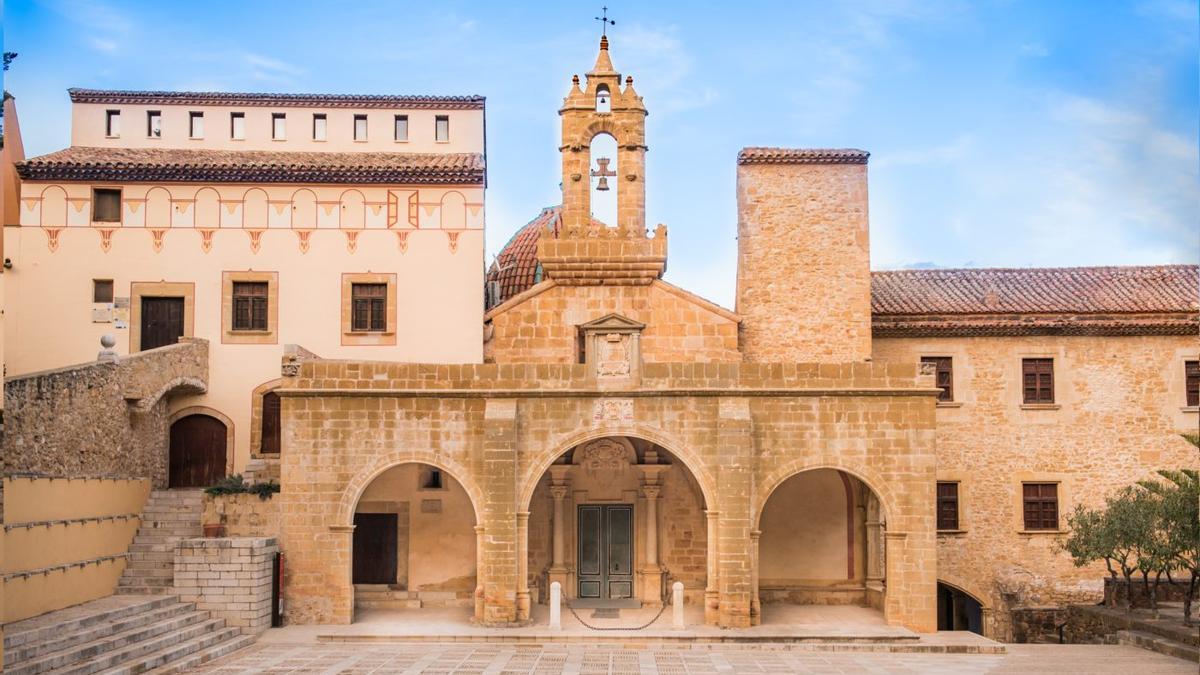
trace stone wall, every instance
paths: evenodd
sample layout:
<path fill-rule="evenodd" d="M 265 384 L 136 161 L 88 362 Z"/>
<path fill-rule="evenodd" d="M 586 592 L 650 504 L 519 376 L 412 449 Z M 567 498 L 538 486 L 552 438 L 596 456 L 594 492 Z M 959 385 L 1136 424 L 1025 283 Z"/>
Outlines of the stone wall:
<path fill-rule="evenodd" d="M 180 540 L 175 550 L 174 567 L 174 592 L 182 601 L 195 603 L 197 609 L 209 611 L 213 617 L 225 619 L 227 626 L 238 627 L 247 633 L 260 633 L 271 627 L 273 560 L 279 549 L 275 538 L 197 538 Z"/>
<path fill-rule="evenodd" d="M 876 363 L 916 363 L 922 355 L 952 357 L 954 402 L 938 404 L 936 411 L 938 479 L 959 481 L 960 531 L 938 535 L 938 570 L 940 579 L 974 596 L 996 621 L 988 636 L 1014 640 L 1025 630 L 1008 624 L 1009 610 L 1101 602 L 1105 569 L 1102 563 L 1079 568 L 1058 548 L 1066 529 L 1066 517 L 1076 505 L 1099 506 L 1106 496 L 1162 468 L 1196 467 L 1197 450 L 1178 434 L 1196 430 L 1200 413 L 1185 407 L 1184 360 L 1198 358 L 1195 337 L 1042 337 L 877 339 L 874 344 Z M 1060 531 L 1025 531 L 1020 501 L 1022 481 L 1058 482 Z M 1055 398 L 1054 406 L 1023 406 L 1020 369 L 1022 357 L 1054 358 Z"/>
<path fill-rule="evenodd" d="M 613 313 L 647 324 L 640 345 L 642 359 L 647 362 L 737 362 L 743 358 L 738 350 L 737 315 L 662 281 L 640 286 L 561 286 L 548 281 L 529 290 L 526 301 L 506 304 L 487 314 L 492 326 L 492 337 L 485 344 L 485 360 L 498 363 L 576 363 L 578 358 L 577 326 Z"/>
<path fill-rule="evenodd" d="M 430 463 L 452 474 L 480 508 L 480 573 L 484 596 L 483 619 L 490 623 L 513 622 L 528 617 L 528 515 L 535 487 L 554 460 L 583 441 L 610 436 L 632 437 L 660 445 L 689 469 L 708 508 L 706 621 L 730 627 L 750 625 L 752 526 L 768 495 L 788 477 L 812 468 L 838 468 L 860 478 L 879 494 L 888 518 L 888 590 L 884 611 L 888 621 L 925 632 L 936 628 L 933 506 L 929 496 L 934 477 L 933 389 L 930 378 L 917 376 L 916 364 L 784 364 L 646 363 L 639 380 L 624 391 L 599 390 L 583 364 L 428 365 L 325 361 L 306 363 L 281 389 L 284 423 L 281 506 L 282 545 L 288 559 L 285 595 L 289 621 L 297 623 L 350 622 L 353 604 L 350 572 L 353 513 L 358 494 L 384 468 L 406 462 Z"/>
<path fill-rule="evenodd" d="M 276 496 L 264 500 L 254 494 L 240 494 L 214 495 L 204 494 L 202 524 L 220 524 L 225 526 L 225 537 L 266 537 L 275 538 L 279 536 L 279 501 Z"/>
<path fill-rule="evenodd" d="M 737 175 L 738 222 L 737 312 L 742 318 L 742 347 L 746 361 L 771 362 L 863 362 L 871 357 L 871 312 L 867 200 L 867 166 L 863 163 L 739 163 Z"/>
<path fill-rule="evenodd" d="M 167 408 L 169 398 L 177 394 L 205 392 L 208 375 L 208 342 L 185 338 L 181 343 L 128 356 L 118 361 L 93 362 L 9 379 L 4 383 L 6 416 L 3 443 L 3 473 L 33 473 L 66 477 L 77 476 L 150 477 L 155 487 L 165 487 L 167 475 Z"/>

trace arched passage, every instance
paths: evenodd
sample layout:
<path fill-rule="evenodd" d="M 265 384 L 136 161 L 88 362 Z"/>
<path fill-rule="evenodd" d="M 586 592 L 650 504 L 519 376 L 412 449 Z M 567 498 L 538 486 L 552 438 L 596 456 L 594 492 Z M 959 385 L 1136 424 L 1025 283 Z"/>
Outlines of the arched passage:
<path fill-rule="evenodd" d="M 475 497 L 454 474 L 443 466 L 410 460 L 391 465 L 374 472 L 359 491 L 353 507 L 350 575 L 354 590 L 356 612 L 368 610 L 391 610 L 431 607 L 473 607 L 478 580 L 477 518 Z"/>
<path fill-rule="evenodd" d="M 879 610 L 863 617 L 869 620 L 882 622 L 885 603 L 885 542 L 886 512 L 879 496 L 864 480 L 847 471 L 829 467 L 819 467 L 797 472 L 777 482 L 765 493 L 757 518 L 758 543 L 756 553 L 755 598 L 751 620 L 771 620 L 771 612 L 787 615 L 794 612 L 786 608 L 801 605 L 843 606 Z"/>
<path fill-rule="evenodd" d="M 939 579 L 937 586 L 938 631 L 969 631 L 982 635 L 986 634 L 983 616 L 984 606 L 977 597 L 957 586 Z"/>
<path fill-rule="evenodd" d="M 702 484 L 680 457 L 649 438 L 617 434 L 580 438 L 541 467 L 528 492 L 521 496 L 528 512 L 524 535 L 523 569 L 518 576 L 533 601 L 545 601 L 550 583 L 561 583 L 566 600 L 575 604 L 624 607 L 662 604 L 666 589 L 675 581 L 684 582 L 688 602 L 701 602 L 708 580 L 707 502 Z"/>

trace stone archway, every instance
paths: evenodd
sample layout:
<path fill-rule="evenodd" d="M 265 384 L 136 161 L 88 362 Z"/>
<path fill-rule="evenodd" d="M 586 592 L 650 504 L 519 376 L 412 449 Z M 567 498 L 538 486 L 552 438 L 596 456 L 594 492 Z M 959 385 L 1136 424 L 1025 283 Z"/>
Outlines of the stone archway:
<path fill-rule="evenodd" d="M 994 635 L 993 611 L 986 595 L 975 592 L 970 585 L 964 583 L 952 575 L 940 573 L 937 580 L 938 604 L 938 630 L 967 630 L 988 637 Z"/>
<path fill-rule="evenodd" d="M 755 528 L 752 533 L 751 623 L 762 623 L 764 611 L 779 611 L 780 615 L 797 614 L 785 608 L 806 605 L 857 607 L 878 611 L 873 619 L 871 614 L 844 609 L 848 617 L 859 616 L 868 621 L 884 621 L 888 611 L 886 584 L 886 504 L 871 484 L 851 472 L 836 467 L 818 466 L 785 474 L 781 471 L 769 477 L 768 488 L 760 494 L 754 516 Z"/>
<path fill-rule="evenodd" d="M 517 578 L 528 586 L 517 590 L 532 596 L 531 601 L 544 601 L 551 583 L 560 582 L 566 601 L 631 606 L 660 606 L 670 582 L 684 582 L 688 602 L 701 603 L 710 580 L 708 560 L 708 500 L 701 477 L 677 454 L 643 434 L 589 433 L 576 435 L 557 453 L 532 466 L 521 499 L 518 560 L 525 563 Z"/>

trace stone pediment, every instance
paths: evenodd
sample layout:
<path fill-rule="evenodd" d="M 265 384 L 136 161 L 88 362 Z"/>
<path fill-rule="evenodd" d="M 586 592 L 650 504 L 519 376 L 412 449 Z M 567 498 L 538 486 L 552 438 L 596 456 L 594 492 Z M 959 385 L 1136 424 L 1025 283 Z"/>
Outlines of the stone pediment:
<path fill-rule="evenodd" d="M 645 324 L 628 318 L 616 313 L 610 313 L 601 317 L 580 325 L 579 330 L 586 332 L 613 332 L 624 333 L 641 331 L 645 328 Z"/>

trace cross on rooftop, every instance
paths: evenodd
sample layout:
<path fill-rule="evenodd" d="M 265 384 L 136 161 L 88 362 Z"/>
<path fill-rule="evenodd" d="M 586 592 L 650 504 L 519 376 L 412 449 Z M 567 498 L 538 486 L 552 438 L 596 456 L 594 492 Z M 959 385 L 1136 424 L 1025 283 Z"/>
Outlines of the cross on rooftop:
<path fill-rule="evenodd" d="M 602 21 L 602 36 L 606 36 L 606 30 L 609 25 L 615 26 L 615 20 L 607 18 L 607 6 L 602 6 L 602 17 L 593 17 L 598 21 Z"/>

